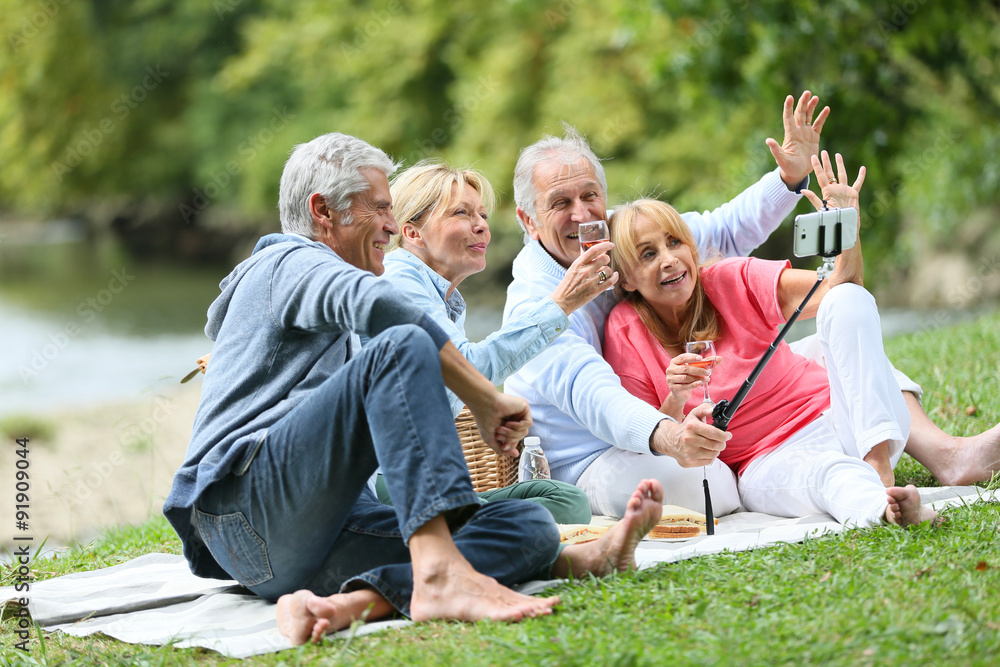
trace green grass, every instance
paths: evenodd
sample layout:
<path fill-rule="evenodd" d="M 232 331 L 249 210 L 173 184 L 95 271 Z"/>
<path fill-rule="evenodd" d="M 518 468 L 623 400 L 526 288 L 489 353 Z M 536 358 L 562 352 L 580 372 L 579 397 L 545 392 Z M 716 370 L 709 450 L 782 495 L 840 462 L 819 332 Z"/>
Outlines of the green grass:
<path fill-rule="evenodd" d="M 0 434 L 8 440 L 13 440 L 30 436 L 32 441 L 52 443 L 58 431 L 58 427 L 55 421 L 38 416 L 25 414 L 15 414 L 0 419 Z"/>
<path fill-rule="evenodd" d="M 601 580 L 584 580 L 555 589 L 563 602 L 554 616 L 511 625 L 429 623 L 347 642 L 342 640 L 254 658 L 253 665 L 356 664 L 652 665 L 677 664 L 996 665 L 1000 660 L 1000 514 L 996 503 L 947 510 L 944 525 L 860 530 L 755 551 L 700 558 Z M 889 357 L 926 388 L 925 405 L 933 418 L 948 431 L 965 436 L 992 426 L 1000 419 L 1000 377 L 995 366 L 1000 354 L 1000 315 L 991 315 L 969 324 L 886 341 Z M 4 619 L 0 664 L 215 665 L 240 663 L 208 651 L 127 645 L 104 637 L 77 639 L 51 633 L 34 639 L 26 656 L 12 650 L 12 623 Z M 91 545 L 33 564 L 39 578 L 112 565 L 152 551 L 179 553 L 179 544 L 164 520 L 158 518 L 141 526 L 113 530 Z M 935 484 L 925 469 L 911 459 L 896 469 L 899 483 Z"/>

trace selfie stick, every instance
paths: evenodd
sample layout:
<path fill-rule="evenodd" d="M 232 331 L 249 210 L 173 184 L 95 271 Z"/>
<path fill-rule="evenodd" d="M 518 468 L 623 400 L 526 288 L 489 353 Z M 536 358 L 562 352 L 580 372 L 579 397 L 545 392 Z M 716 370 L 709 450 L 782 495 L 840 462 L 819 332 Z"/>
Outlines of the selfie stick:
<path fill-rule="evenodd" d="M 825 247 L 825 226 L 821 224 L 819 228 L 819 255 L 824 258 L 824 264 L 817 269 L 817 280 L 801 304 L 794 312 L 732 400 L 723 400 L 716 404 L 712 413 L 713 425 L 723 431 L 727 430 L 728 424 L 762 372 L 764 368 L 789 330 L 820 285 L 834 270 L 834 258 L 842 252 L 842 224 L 839 219 L 834 225 L 834 239 L 833 248 L 828 251 Z M 826 200 L 823 200 L 823 210 L 829 210 L 826 205 Z M 705 485 L 707 498 L 707 479 Z"/>

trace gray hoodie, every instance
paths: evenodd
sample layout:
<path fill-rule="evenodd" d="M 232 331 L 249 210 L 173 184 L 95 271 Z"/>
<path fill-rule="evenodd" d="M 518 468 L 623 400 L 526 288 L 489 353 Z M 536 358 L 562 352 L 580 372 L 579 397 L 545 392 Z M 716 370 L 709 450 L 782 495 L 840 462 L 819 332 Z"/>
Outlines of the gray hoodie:
<path fill-rule="evenodd" d="M 191 522 L 192 507 L 207 486 L 231 473 L 245 473 L 271 427 L 350 358 L 352 333 L 372 338 L 393 325 L 414 324 L 426 330 L 440 348 L 448 341 L 447 335 L 423 312 L 395 294 L 392 285 L 345 262 L 326 245 L 297 236 L 274 234 L 261 238 L 249 259 L 239 264 L 220 284 L 222 294 L 210 305 L 205 333 L 215 342 L 184 463 L 177 472 L 163 511 L 184 543 L 184 553 L 195 575 L 229 578 L 210 555 Z"/>

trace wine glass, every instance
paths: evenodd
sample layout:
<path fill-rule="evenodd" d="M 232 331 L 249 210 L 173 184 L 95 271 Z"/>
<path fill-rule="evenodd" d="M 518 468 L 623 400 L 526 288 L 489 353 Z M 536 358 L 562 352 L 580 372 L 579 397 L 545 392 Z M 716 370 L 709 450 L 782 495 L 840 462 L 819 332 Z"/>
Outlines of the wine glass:
<path fill-rule="evenodd" d="M 704 393 L 703 404 L 707 404 L 714 405 L 714 401 L 710 398 L 708 385 L 710 381 L 711 370 L 716 363 L 716 351 L 713 341 L 690 341 L 685 343 L 685 352 L 700 355 L 702 359 L 686 363 L 692 366 L 709 370 L 709 375 L 703 382 L 703 389 Z"/>
<path fill-rule="evenodd" d="M 578 235 L 582 251 L 585 251 L 596 244 L 610 239 L 609 230 L 606 221 L 602 220 L 581 223 L 578 228 Z"/>

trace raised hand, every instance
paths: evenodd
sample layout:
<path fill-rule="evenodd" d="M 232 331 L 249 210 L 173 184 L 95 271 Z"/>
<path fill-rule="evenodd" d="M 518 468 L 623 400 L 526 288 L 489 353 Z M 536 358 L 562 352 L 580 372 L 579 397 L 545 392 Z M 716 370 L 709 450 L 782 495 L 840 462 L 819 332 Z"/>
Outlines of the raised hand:
<path fill-rule="evenodd" d="M 860 167 L 857 177 L 853 185 L 847 185 L 848 175 L 841 153 L 836 154 L 837 173 L 835 174 L 828 152 L 824 150 L 822 154 L 822 160 L 816 156 L 811 157 L 812 166 L 824 200 L 829 208 L 838 208 L 859 207 L 859 194 L 865 180 L 866 170 L 864 166 Z M 810 191 L 804 189 L 803 193 L 816 209 L 820 210 L 823 205 L 821 199 Z"/>
<path fill-rule="evenodd" d="M 841 154 L 836 154 L 837 171 L 836 176 L 828 152 L 823 150 L 822 159 L 812 156 L 812 163 L 817 183 L 822 191 L 822 200 L 814 193 L 808 190 L 802 192 L 818 211 L 822 208 L 824 199 L 829 208 L 845 208 L 852 207 L 859 210 L 858 223 L 858 237 L 855 245 L 836 257 L 834 272 L 828 277 L 828 284 L 830 288 L 842 283 L 853 283 L 863 287 L 863 261 L 860 236 L 861 222 L 859 203 L 859 193 L 865 180 L 866 170 L 864 166 L 860 167 L 857 177 L 853 185 L 847 185 L 848 174 Z"/>
<path fill-rule="evenodd" d="M 790 95 L 786 97 L 783 109 L 784 140 L 780 145 L 772 138 L 768 138 L 766 142 L 779 168 L 782 180 L 790 187 L 796 187 L 811 171 L 811 158 L 817 155 L 821 131 L 830 111 L 829 107 L 824 107 L 814 121 L 813 117 L 820 99 L 807 90 L 803 92 L 793 110 L 794 98 Z"/>

